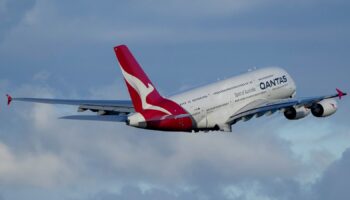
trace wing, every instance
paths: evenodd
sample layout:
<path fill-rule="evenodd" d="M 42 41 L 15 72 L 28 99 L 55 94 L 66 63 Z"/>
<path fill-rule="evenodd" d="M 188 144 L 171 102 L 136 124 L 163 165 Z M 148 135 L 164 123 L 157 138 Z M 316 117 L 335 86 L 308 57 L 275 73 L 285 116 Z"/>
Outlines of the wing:
<path fill-rule="evenodd" d="M 88 120 L 99 121 L 116 122 L 127 122 L 127 116 L 125 115 L 90 115 L 74 115 L 70 116 L 66 116 L 59 118 L 61 119 L 78 120 Z"/>
<path fill-rule="evenodd" d="M 270 115 L 276 112 L 276 111 L 283 110 L 290 107 L 295 106 L 304 106 L 310 108 L 314 104 L 323 100 L 328 99 L 335 98 L 337 97 L 341 99 L 342 97 L 348 95 L 337 88 L 337 94 L 305 98 L 282 99 L 280 100 L 258 100 L 250 103 L 242 108 L 229 118 L 227 122 L 229 124 L 233 124 L 241 120 L 245 121 L 249 120 L 254 117 L 260 117 L 264 115 Z"/>
<path fill-rule="evenodd" d="M 88 120 L 111 121 L 126 121 L 124 116 L 134 112 L 134 108 L 131 101 L 127 100 L 77 100 L 57 99 L 35 98 L 13 98 L 9 95 L 7 95 L 8 101 L 8 106 L 13 101 L 17 101 L 37 103 L 50 104 L 56 104 L 69 105 L 78 106 L 78 112 L 83 112 L 89 110 L 93 112 L 97 112 L 98 116 L 79 115 L 63 117 L 63 119 L 75 119 Z M 115 116 L 113 117 L 105 117 L 107 116 Z"/>

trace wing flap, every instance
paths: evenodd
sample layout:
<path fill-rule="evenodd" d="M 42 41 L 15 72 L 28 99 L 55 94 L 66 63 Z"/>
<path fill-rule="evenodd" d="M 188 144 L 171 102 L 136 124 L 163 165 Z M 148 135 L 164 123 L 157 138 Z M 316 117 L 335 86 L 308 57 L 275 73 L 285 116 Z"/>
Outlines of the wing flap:
<path fill-rule="evenodd" d="M 87 110 L 90 110 L 94 112 L 104 111 L 110 113 L 110 112 L 115 113 L 130 113 L 134 112 L 134 108 L 133 107 L 129 107 L 113 106 L 109 106 L 91 105 L 82 105 L 78 107 L 78 112 L 83 112 Z"/>

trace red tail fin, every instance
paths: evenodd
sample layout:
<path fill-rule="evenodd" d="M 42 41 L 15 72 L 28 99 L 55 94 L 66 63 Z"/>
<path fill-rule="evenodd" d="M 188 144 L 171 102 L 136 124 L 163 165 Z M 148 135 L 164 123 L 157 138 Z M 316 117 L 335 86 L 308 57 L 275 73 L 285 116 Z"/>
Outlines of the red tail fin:
<path fill-rule="evenodd" d="M 145 109 L 151 107 L 156 104 L 157 104 L 163 100 L 161 96 L 155 88 L 150 80 L 146 74 L 140 66 L 129 50 L 127 46 L 121 45 L 114 48 L 117 57 L 119 62 L 126 84 L 136 112 L 140 112 Z M 170 113 L 162 108 L 158 108 L 155 110 L 159 110 L 166 113 Z"/>
<path fill-rule="evenodd" d="M 192 121 L 190 117 L 178 118 L 176 117 L 188 114 L 181 106 L 174 102 L 161 96 L 155 88 L 150 80 L 142 69 L 129 50 L 125 45 L 121 45 L 114 48 L 117 57 L 132 101 L 136 112 L 141 114 L 147 123 L 147 127 L 152 129 L 182 131 L 188 131 L 192 130 Z"/>

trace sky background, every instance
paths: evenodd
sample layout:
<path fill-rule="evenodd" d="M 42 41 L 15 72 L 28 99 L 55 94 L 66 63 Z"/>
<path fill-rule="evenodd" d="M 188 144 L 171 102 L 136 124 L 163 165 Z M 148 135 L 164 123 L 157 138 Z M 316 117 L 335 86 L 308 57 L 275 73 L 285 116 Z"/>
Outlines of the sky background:
<path fill-rule="evenodd" d="M 5 94 L 10 92 L 13 96 L 87 99 L 129 99 L 113 50 L 113 46 L 127 44 L 162 94 L 169 95 L 245 72 L 250 69 L 277 66 L 285 68 L 294 78 L 298 87 L 298 96 L 310 96 L 334 93 L 336 87 L 350 92 L 350 11 L 350 2 L 345 0 L 297 0 L 291 1 L 263 0 L 142 0 L 108 0 L 104 1 L 80 0 L 0 0 L 0 95 L 5 95 L 0 100 L 0 200 L 42 199 L 93 200 L 128 199 L 181 199 L 288 200 L 297 199 L 306 200 L 350 199 L 350 162 L 349 97 L 340 102 L 340 110 L 334 115 L 326 119 L 318 119 L 311 116 L 299 121 L 288 121 L 280 114 L 236 124 L 230 134 L 217 132 L 202 134 L 167 133 L 136 129 L 117 123 L 85 122 L 57 120 L 58 117 L 76 113 L 76 107 L 55 106 L 14 103 L 10 108 L 6 106 Z"/>

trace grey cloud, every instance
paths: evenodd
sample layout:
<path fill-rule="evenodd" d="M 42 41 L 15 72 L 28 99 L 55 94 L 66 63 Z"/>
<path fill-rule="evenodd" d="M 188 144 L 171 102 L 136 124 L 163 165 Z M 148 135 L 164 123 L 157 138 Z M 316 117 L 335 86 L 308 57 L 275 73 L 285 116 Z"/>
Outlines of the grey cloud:
<path fill-rule="evenodd" d="M 344 200 L 349 198 L 350 194 L 349 188 L 350 182 L 350 173 L 349 169 L 350 163 L 350 149 L 347 149 L 343 154 L 341 159 L 333 163 L 324 173 L 320 180 L 314 185 L 313 189 L 313 193 L 314 199 L 327 200 L 335 199 Z"/>
<path fill-rule="evenodd" d="M 346 39 L 349 31 L 341 15 L 325 14 L 321 11 L 329 4 L 298 3 L 276 6 L 276 2 L 254 1 L 252 7 L 258 11 L 242 13 L 238 15 L 216 18 L 211 16 L 185 17 L 183 21 L 175 17 L 157 13 L 154 9 L 164 10 L 164 5 L 157 1 L 133 2 L 107 1 L 107 3 L 97 4 L 92 1 L 46 1 L 38 0 L 6 38 L 0 47 L 0 58 L 4 63 L 3 70 L 12 76 L 18 77 L 19 81 L 25 79 L 24 73 L 32 74 L 38 71 L 49 71 L 60 75 L 77 84 L 87 85 L 91 79 L 104 80 L 113 80 L 113 76 L 104 74 L 112 71 L 116 65 L 112 47 L 117 44 L 126 43 L 138 50 L 147 58 L 145 63 L 150 63 L 154 66 L 169 66 L 170 73 L 178 75 L 186 69 L 193 73 L 200 68 L 206 68 L 208 72 L 199 77 L 208 81 L 210 75 L 215 71 L 219 77 L 225 75 L 224 71 L 239 71 L 255 65 L 262 66 L 266 64 L 281 64 L 289 66 L 299 66 L 292 69 L 304 68 L 308 74 L 317 69 L 324 68 L 327 64 L 316 64 L 318 55 L 314 55 L 324 48 L 314 48 L 319 45 L 331 48 L 327 51 L 322 52 L 328 60 L 337 61 L 342 54 L 340 49 L 331 47 L 334 42 L 341 41 L 346 46 Z M 229 1 L 223 0 L 221 4 L 213 1 L 203 1 L 185 2 L 186 7 L 180 2 L 171 7 L 175 15 L 181 10 L 175 7 L 184 7 L 188 9 L 196 9 L 194 5 L 200 4 L 205 7 L 212 7 L 218 10 L 216 15 L 220 16 L 221 8 L 215 7 L 226 7 L 230 9 L 232 4 L 252 4 L 240 1 Z M 211 57 L 209 49 L 222 52 L 213 58 L 207 59 L 205 63 L 198 61 L 205 57 Z M 166 50 L 170 54 L 169 59 L 153 58 Z M 221 65 L 223 70 L 215 70 L 211 65 Z M 87 76 L 86 80 L 76 79 L 83 75 Z M 301 10 L 292 7 L 302 4 Z M 319 17 L 323 23 L 315 25 Z M 159 59 L 161 63 L 149 62 Z M 314 14 L 309 19 L 311 8 Z M 157 77 L 163 81 L 166 77 Z M 180 70 L 176 70 L 179 66 L 183 66 Z M 204 12 L 208 9 L 198 9 Z M 330 59 L 330 55 L 337 56 Z M 299 14 L 295 16 L 296 9 Z M 253 42 L 257 47 L 252 47 Z M 20 54 L 22 59 L 17 59 Z M 174 5 L 178 1 L 172 1 Z M 215 62 L 220 59 L 220 63 Z M 27 68 L 29 62 L 31 66 Z M 175 82 L 180 80 L 170 80 Z"/>
<path fill-rule="evenodd" d="M 18 0 L 0 0 L 0 44 L 8 32 L 19 23 L 29 10 L 33 9 L 32 8 L 35 4 L 35 0 L 24 1 Z"/>
<path fill-rule="evenodd" d="M 102 191 L 90 197 L 90 200 L 113 200 L 111 199 L 124 200 L 128 199 L 132 200 L 143 199 L 166 200 L 175 200 L 177 199 L 190 200 L 196 199 L 200 200 L 209 199 L 226 199 L 219 191 L 215 191 L 213 194 L 208 191 L 204 192 L 196 190 L 188 191 L 179 191 L 175 192 L 158 188 L 149 190 L 143 192 L 138 186 L 128 186 L 124 186 L 119 193 L 115 193 L 106 191 Z"/>
<path fill-rule="evenodd" d="M 343 153 L 342 158 L 334 162 L 325 172 L 320 179 L 314 184 L 304 185 L 299 182 L 289 178 L 279 179 L 267 179 L 256 181 L 243 181 L 234 185 L 229 185 L 223 190 L 217 190 L 214 185 L 211 189 L 203 187 L 202 184 L 196 194 L 196 190 L 188 191 L 181 194 L 167 196 L 162 198 L 169 199 L 182 199 L 188 196 L 192 199 L 201 199 L 200 197 L 205 195 L 205 199 L 281 199 L 289 200 L 294 199 L 323 199 L 327 200 L 332 199 L 347 199 L 349 195 L 348 187 L 349 183 L 349 171 L 348 169 L 349 165 L 350 151 L 349 149 Z M 95 199 L 106 199 L 110 198 L 121 199 L 126 196 L 141 198 L 153 199 L 159 195 L 166 194 L 168 195 L 173 193 L 167 193 L 163 191 L 155 189 L 148 193 L 142 193 L 141 190 L 136 187 L 129 186 L 122 189 L 120 193 L 116 194 L 106 192 L 106 191 L 96 194 Z M 208 193 L 201 194 L 200 191 L 207 191 Z"/>
<path fill-rule="evenodd" d="M 243 18 L 232 17 L 232 22 L 228 24 L 215 23 L 216 20 L 207 22 L 207 26 L 201 25 L 209 17 L 202 13 L 208 12 L 220 16 L 224 13 L 233 15 L 233 10 L 245 10 L 245 8 L 264 8 L 277 3 L 273 0 L 267 2 L 258 0 L 248 1 L 237 0 L 233 1 L 226 0 L 216 1 L 170 1 L 165 2 L 149 1 L 130 2 L 123 4 L 117 1 L 107 1 L 111 4 L 97 4 L 93 2 L 71 2 L 45 1 L 39 0 L 9 37 L 3 48 L 10 52 L 27 51 L 27 49 L 21 50 L 25 45 L 29 48 L 45 48 L 47 51 L 40 51 L 41 55 L 48 55 L 63 49 L 67 50 L 67 45 L 71 46 L 82 45 L 86 43 L 102 43 L 107 44 L 124 42 L 133 43 L 163 43 L 176 44 L 180 42 L 190 42 L 207 41 L 216 42 L 261 40 L 261 38 L 279 41 L 314 40 L 318 41 L 330 36 L 334 39 L 336 33 L 338 37 L 341 32 L 325 27 L 319 28 L 311 27 L 307 29 L 297 29 L 293 26 L 280 28 L 280 25 L 275 28 L 265 22 L 259 22 L 267 25 L 265 27 L 251 26 L 250 16 Z M 188 15 L 192 17 L 184 16 L 184 21 L 180 23 L 176 16 Z M 13 40 L 19 38 L 23 39 L 17 47 Z M 201 13 L 199 19 L 195 18 L 196 13 Z M 242 26 L 242 21 L 247 22 L 248 25 Z M 149 16 L 140 18 L 139 14 Z M 345 29 L 344 35 L 350 31 Z M 264 16 L 269 13 L 259 13 Z M 278 21 L 273 17 L 273 22 Z M 294 4 L 302 4 L 301 1 Z M 64 41 L 65 46 L 61 47 Z M 73 4 L 68 6 L 65 4 Z M 170 14 L 174 16 L 166 16 Z"/>

